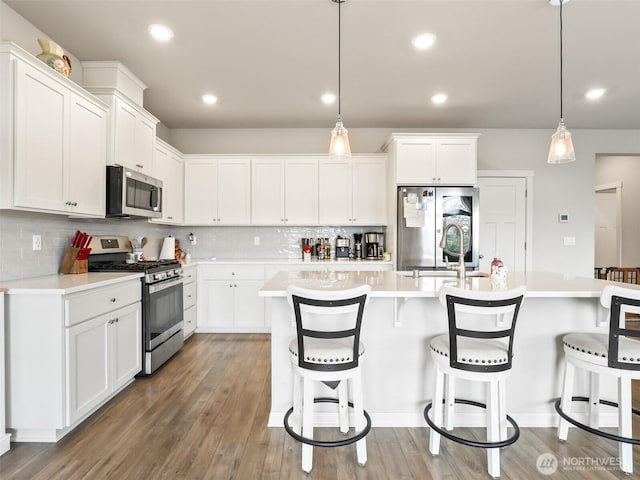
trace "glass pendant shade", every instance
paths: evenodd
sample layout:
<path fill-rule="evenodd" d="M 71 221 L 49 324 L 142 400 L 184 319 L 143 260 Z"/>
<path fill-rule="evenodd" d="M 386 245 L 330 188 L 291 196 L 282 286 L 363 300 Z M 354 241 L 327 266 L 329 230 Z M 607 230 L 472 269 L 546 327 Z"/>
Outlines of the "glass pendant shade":
<path fill-rule="evenodd" d="M 561 118 L 556 132 L 552 135 L 552 139 L 547 162 L 550 164 L 559 164 L 572 162 L 576 160 L 575 153 L 572 141 L 572 135 L 567 129 L 562 119 Z"/>
<path fill-rule="evenodd" d="M 351 154 L 348 135 L 348 130 L 343 125 L 341 118 L 339 116 L 335 126 L 331 132 L 331 139 L 330 143 L 329 156 L 334 159 L 350 158 Z"/>

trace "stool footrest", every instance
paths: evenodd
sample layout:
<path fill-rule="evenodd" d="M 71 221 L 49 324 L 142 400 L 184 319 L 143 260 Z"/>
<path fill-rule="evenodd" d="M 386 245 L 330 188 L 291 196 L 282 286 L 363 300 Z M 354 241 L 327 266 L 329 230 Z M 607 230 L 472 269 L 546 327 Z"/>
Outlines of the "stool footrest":
<path fill-rule="evenodd" d="M 319 447 L 338 447 L 352 444 L 364 438 L 369 432 L 371 428 L 371 419 L 366 410 L 362 410 L 367 423 L 362 431 L 353 436 L 337 441 L 321 441 L 308 438 L 298 434 L 290 427 L 288 420 L 293 412 L 293 406 L 286 413 L 284 417 L 284 427 L 287 433 L 294 439 L 306 444 Z M 314 403 L 339 403 L 338 399 L 326 397 L 314 398 Z M 354 407 L 353 402 L 348 402 L 348 406 L 352 408 Z"/>
<path fill-rule="evenodd" d="M 613 440 L 618 442 L 636 445 L 640 445 L 640 438 L 625 437 L 609 433 L 592 427 L 576 420 L 563 411 L 560 405 L 562 400 L 558 398 L 555 403 L 555 411 L 565 420 L 577 427 L 588 432 L 610 440 Z M 598 403 L 605 405 L 619 408 L 618 403 L 607 400 L 600 399 Z M 590 402 L 589 397 L 577 396 L 573 396 L 572 401 Z M 635 415 L 640 415 L 640 411 L 636 409 L 632 408 L 632 413 Z"/>
<path fill-rule="evenodd" d="M 466 439 L 455 435 L 435 425 L 428 415 L 429 410 L 432 408 L 432 401 L 424 408 L 424 417 L 429 426 L 438 433 L 444 437 L 461 444 L 478 448 L 499 448 L 508 446 L 516 442 L 520 434 L 520 430 L 518 425 L 513 418 L 506 414 L 506 419 L 512 426 L 514 428 L 514 432 L 512 436 L 504 440 L 495 442 L 483 442 Z M 455 398 L 455 404 L 465 404 L 486 409 L 487 408 L 486 404 L 470 400 Z"/>

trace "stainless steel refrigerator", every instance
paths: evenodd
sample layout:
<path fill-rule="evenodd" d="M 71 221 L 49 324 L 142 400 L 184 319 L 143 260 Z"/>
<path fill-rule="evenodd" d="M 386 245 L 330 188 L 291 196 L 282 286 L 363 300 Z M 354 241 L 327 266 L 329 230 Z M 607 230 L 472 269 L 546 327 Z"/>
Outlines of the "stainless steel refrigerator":
<path fill-rule="evenodd" d="M 454 228 L 448 228 L 444 249 L 439 246 L 443 230 L 448 224 L 455 223 L 459 225 L 463 232 L 464 257 L 467 268 L 477 268 L 479 245 L 478 189 L 470 187 L 398 187 L 397 196 L 398 200 L 397 251 L 398 270 L 429 269 L 445 268 L 445 255 L 450 263 L 457 262 L 460 250 L 460 240 L 458 230 Z"/>

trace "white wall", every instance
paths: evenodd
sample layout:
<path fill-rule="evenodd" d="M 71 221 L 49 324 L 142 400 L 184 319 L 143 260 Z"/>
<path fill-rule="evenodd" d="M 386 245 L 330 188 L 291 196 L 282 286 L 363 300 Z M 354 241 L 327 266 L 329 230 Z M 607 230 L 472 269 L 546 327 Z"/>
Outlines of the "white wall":
<path fill-rule="evenodd" d="M 622 267 L 635 267 L 640 266 L 640 216 L 637 209 L 640 204 L 640 156 L 601 156 L 596 159 L 595 180 L 594 185 L 602 185 L 621 181 L 622 187 L 622 263 Z"/>
<path fill-rule="evenodd" d="M 42 52 L 37 40 L 39 38 L 51 38 L 46 34 L 38 29 L 3 2 L 0 2 L 0 39 L 7 41 L 12 41 L 30 53 L 36 55 Z M 82 86 L 82 70 L 80 60 L 65 48 L 64 45 L 60 45 L 71 60 L 72 67 L 72 71 L 69 78 L 78 84 Z M 57 40 L 52 38 L 54 42 Z"/>
<path fill-rule="evenodd" d="M 533 250 L 533 269 L 587 276 L 593 276 L 594 250 L 594 187 L 596 155 L 606 152 L 620 154 L 640 154 L 640 130 L 572 130 L 577 159 L 576 163 L 561 165 L 548 165 L 546 161 L 551 135 L 556 128 L 553 124 L 548 130 L 496 129 L 468 129 L 459 131 L 482 133 L 478 144 L 479 170 L 534 170 Z M 330 125 L 325 129 L 172 129 L 170 143 L 185 153 L 320 153 L 328 150 Z M 392 131 L 420 131 L 403 129 L 363 129 L 351 128 L 350 133 L 352 151 L 363 153 L 377 152 Z M 562 224 L 557 221 L 559 212 L 569 214 L 571 222 Z M 564 237 L 575 237 L 575 246 L 563 247 Z"/>

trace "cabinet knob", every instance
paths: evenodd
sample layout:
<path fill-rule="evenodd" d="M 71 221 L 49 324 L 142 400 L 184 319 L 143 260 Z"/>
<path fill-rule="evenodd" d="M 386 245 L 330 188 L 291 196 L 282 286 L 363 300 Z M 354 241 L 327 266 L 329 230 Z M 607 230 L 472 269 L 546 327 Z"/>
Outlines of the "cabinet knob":
<path fill-rule="evenodd" d="M 70 205 L 75 206 L 79 205 L 78 204 L 77 202 L 74 202 Z"/>
<path fill-rule="evenodd" d="M 143 164 L 136 164 L 136 167 L 140 168 L 144 168 Z"/>
<path fill-rule="evenodd" d="M 110 299 L 111 304 L 112 303 L 115 303 L 116 302 L 116 298 L 114 297 Z"/>
<path fill-rule="evenodd" d="M 220 218 L 218 218 L 217 221 L 220 222 Z"/>

